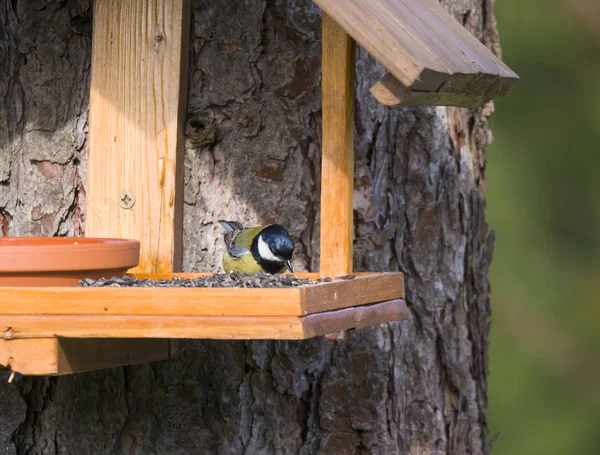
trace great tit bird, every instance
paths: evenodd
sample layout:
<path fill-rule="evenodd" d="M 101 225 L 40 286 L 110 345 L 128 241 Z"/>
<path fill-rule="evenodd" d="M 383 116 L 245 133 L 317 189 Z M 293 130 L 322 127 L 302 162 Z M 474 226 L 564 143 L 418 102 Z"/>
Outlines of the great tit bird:
<path fill-rule="evenodd" d="M 295 246 L 293 241 L 288 232 L 284 227 L 278 224 L 248 228 L 244 228 L 240 222 L 219 220 L 220 225 L 226 230 L 224 238 L 227 249 L 223 254 L 222 263 L 225 272 L 236 271 L 251 274 L 261 272 L 266 272 L 271 274 L 282 273 L 287 267 L 293 274 L 292 258 Z"/>

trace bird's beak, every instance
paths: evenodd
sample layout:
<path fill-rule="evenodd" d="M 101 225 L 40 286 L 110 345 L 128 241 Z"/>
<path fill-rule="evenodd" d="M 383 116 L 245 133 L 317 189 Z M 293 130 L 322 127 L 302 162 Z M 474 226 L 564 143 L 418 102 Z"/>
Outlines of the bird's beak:
<path fill-rule="evenodd" d="M 293 270 L 292 260 L 287 260 L 286 262 L 285 260 L 285 264 L 287 268 L 288 268 L 291 273 L 295 272 Z"/>

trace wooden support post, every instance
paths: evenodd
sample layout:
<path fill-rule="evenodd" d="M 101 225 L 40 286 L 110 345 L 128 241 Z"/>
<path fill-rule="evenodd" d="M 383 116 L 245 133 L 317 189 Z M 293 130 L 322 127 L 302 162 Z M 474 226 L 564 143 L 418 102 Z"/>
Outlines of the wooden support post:
<path fill-rule="evenodd" d="M 353 236 L 353 183 L 354 179 L 353 120 L 355 57 L 355 42 L 346 32 L 325 13 L 323 13 L 322 34 L 322 122 L 323 126 L 322 153 L 320 246 L 320 276 L 338 276 L 352 272 Z"/>
<path fill-rule="evenodd" d="M 140 265 L 131 272 L 155 273 L 179 271 L 181 267 L 181 251 L 183 187 L 183 121 L 186 103 L 189 5 L 187 0 L 96 0 L 94 8 L 94 25 L 92 45 L 92 71 L 90 105 L 89 149 L 87 183 L 86 236 L 135 238 L 141 242 Z"/>
<path fill-rule="evenodd" d="M 152 273 L 165 273 L 181 271 L 183 190 L 183 127 L 187 96 L 189 21 L 189 0 L 96 0 L 94 4 L 94 22 L 92 46 L 92 66 L 86 212 L 86 237 L 112 237 L 138 239 L 141 243 L 140 264 L 129 272 Z M 116 364 L 130 364 L 170 358 L 177 355 L 178 342 L 165 339 L 135 340 L 135 355 L 124 356 L 132 343 L 116 340 L 99 342 L 62 340 L 59 345 L 52 340 L 46 340 L 68 365 L 83 359 L 86 364 L 82 368 L 97 369 Z M 59 365 L 56 374 L 69 371 L 69 367 Z M 89 355 L 95 349 L 100 349 L 97 356 Z"/>

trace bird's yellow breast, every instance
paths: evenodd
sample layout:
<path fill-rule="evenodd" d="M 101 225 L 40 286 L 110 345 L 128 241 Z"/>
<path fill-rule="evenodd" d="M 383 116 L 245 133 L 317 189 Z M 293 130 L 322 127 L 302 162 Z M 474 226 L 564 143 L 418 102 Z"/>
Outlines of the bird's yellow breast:
<path fill-rule="evenodd" d="M 262 267 L 256 261 L 250 251 L 238 258 L 232 257 L 226 250 L 223 255 L 222 264 L 225 272 L 229 273 L 233 271 L 236 271 L 244 273 L 251 274 L 257 273 L 263 271 Z"/>

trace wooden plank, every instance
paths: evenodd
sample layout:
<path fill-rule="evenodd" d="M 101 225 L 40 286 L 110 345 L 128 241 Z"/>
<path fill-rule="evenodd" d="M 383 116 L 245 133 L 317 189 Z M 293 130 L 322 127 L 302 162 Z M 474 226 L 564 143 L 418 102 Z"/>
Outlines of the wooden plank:
<path fill-rule="evenodd" d="M 92 288 L 0 288 L 0 320 L 5 315 L 25 314 L 82 315 L 152 315 L 156 316 L 171 315 L 200 315 L 213 316 L 242 314 L 247 315 L 302 315 L 302 302 L 299 288 L 155 288 L 122 288 L 114 287 Z"/>
<path fill-rule="evenodd" d="M 109 287 L 95 288 L 86 287 L 22 288 L 0 287 L 0 330 L 11 326 L 11 315 L 142 315 L 161 317 L 166 316 L 300 316 L 310 313 L 366 304 L 404 297 L 403 277 L 402 273 L 383 273 L 358 277 L 352 280 L 343 280 L 302 287 L 286 288 L 128 288 Z"/>
<path fill-rule="evenodd" d="M 170 272 L 181 268 L 181 233 L 183 169 L 183 144 L 182 127 L 185 111 L 187 83 L 187 51 L 189 11 L 188 0 L 97 0 L 94 4 L 94 27 L 92 45 L 92 64 L 87 188 L 86 236 L 133 238 L 141 241 L 140 265 L 132 271 L 149 272 Z M 126 210 L 117 202 L 125 190 L 133 195 L 134 205 Z"/>
<path fill-rule="evenodd" d="M 0 339 L 0 365 L 7 367 L 16 372 L 27 375 L 33 374 L 48 375 L 56 374 L 58 370 L 58 341 L 54 338 L 45 338 L 41 339 L 30 339 L 8 340 Z"/>
<path fill-rule="evenodd" d="M 427 81 L 428 86 L 436 90 L 447 78 L 447 68 L 431 53 L 423 51 L 423 47 L 418 38 L 412 36 L 402 27 L 389 20 L 388 15 L 379 5 L 371 0 L 347 0 L 343 2 L 336 0 L 315 0 L 316 4 L 322 8 L 324 17 L 329 16 L 389 71 L 397 77 L 405 86 L 410 86 L 417 81 Z"/>
<path fill-rule="evenodd" d="M 62 337 L 71 338 L 175 338 L 210 339 L 302 339 L 302 328 L 299 317 L 285 316 L 274 317 L 242 316 L 145 316 L 51 315 L 17 315 L 10 317 L 11 331 L 3 333 L 5 339 Z M 0 327 L 6 327 L 5 317 L 0 317 Z"/>
<path fill-rule="evenodd" d="M 463 87 L 457 81 L 467 82 L 472 80 L 464 77 L 473 74 L 477 76 L 473 79 L 489 76 L 492 90 L 500 87 L 501 91 L 496 96 L 503 96 L 518 82 L 518 75 L 452 16 L 437 0 L 414 0 L 410 1 L 404 0 L 402 4 L 406 4 L 416 16 L 420 16 L 424 21 L 419 25 L 421 32 L 427 35 L 427 47 L 442 56 L 440 47 L 448 52 L 448 62 L 453 75 L 441 88 L 442 91 L 451 86 L 455 87 L 449 91 L 458 91 L 479 94 L 486 92 L 487 85 L 482 83 L 470 88 Z M 395 0 L 384 0 L 390 7 L 399 3 Z M 462 69 L 463 64 L 467 64 L 467 70 Z"/>
<path fill-rule="evenodd" d="M 436 0 L 378 0 L 379 5 L 386 19 L 391 19 L 400 27 L 419 40 L 425 51 L 437 57 L 443 66 L 447 68 L 451 80 L 454 75 L 467 75 L 478 74 L 483 77 L 488 77 L 492 82 L 499 76 L 513 77 L 514 73 L 505 65 L 488 49 L 447 12 Z M 410 88 L 423 90 L 414 86 Z"/>
<path fill-rule="evenodd" d="M 404 320 L 408 319 L 409 315 L 408 309 L 404 300 L 398 299 L 371 305 L 359 307 L 342 309 L 318 314 L 309 315 L 303 318 L 303 334 L 304 338 L 310 338 L 325 335 L 343 330 L 371 327 L 384 323 Z"/>
<path fill-rule="evenodd" d="M 477 108 L 487 103 L 494 97 L 492 93 L 481 95 L 474 94 L 470 92 L 460 92 L 438 91 L 431 92 L 410 90 L 405 87 L 396 79 L 391 74 L 387 73 L 382 79 L 372 86 L 370 90 L 374 97 L 381 103 L 388 106 L 395 106 L 399 105 L 410 106 L 426 105 L 429 106 L 450 106 L 470 108 Z"/>
<path fill-rule="evenodd" d="M 169 340 L 159 339 L 86 339 L 33 338 L 29 339 L 0 340 L 0 364 L 24 375 L 61 375 L 164 360 L 169 358 Z"/>
<path fill-rule="evenodd" d="M 353 115 L 355 59 L 355 44 L 351 37 L 326 14 L 323 14 L 322 33 L 322 149 L 321 201 L 320 224 L 320 273 L 322 277 L 346 275 L 352 271 L 354 155 L 353 142 L 354 119 Z"/>
<path fill-rule="evenodd" d="M 318 5 L 339 24 L 361 45 L 379 61 L 405 88 L 420 91 L 445 91 L 490 97 L 503 96 L 517 84 L 518 76 L 446 11 L 436 0 L 347 0 L 343 2 L 336 0 L 314 0 Z"/>
<path fill-rule="evenodd" d="M 370 91 L 377 101 L 387 106 L 393 106 L 400 105 L 410 94 L 410 90 L 399 81 L 395 77 L 389 73 L 386 73 L 379 81 L 370 88 Z"/>
<path fill-rule="evenodd" d="M 344 308 L 351 307 L 404 298 L 404 276 L 400 273 L 388 273 L 370 277 L 358 277 L 351 281 L 341 281 L 303 287 L 300 289 L 303 294 L 304 303 L 303 308 L 303 314 L 310 314 Z"/>
<path fill-rule="evenodd" d="M 477 108 L 482 106 L 492 100 L 493 97 L 476 95 L 471 94 L 467 95 L 463 93 L 445 92 L 429 92 L 411 91 L 401 104 L 402 106 L 450 106 L 468 108 Z"/>
<path fill-rule="evenodd" d="M 245 316 L 165 316 L 161 317 L 147 316 L 88 316 L 24 315 L 12 316 L 10 320 L 12 325 L 10 332 L 5 331 L 4 339 L 46 338 L 55 336 L 69 338 L 182 338 L 207 339 L 302 339 L 346 329 L 357 328 L 393 321 L 402 320 L 409 316 L 403 300 L 394 300 L 361 307 L 336 310 L 302 317 L 286 316 Z M 5 327 L 5 317 L 0 317 L 0 327 Z"/>

